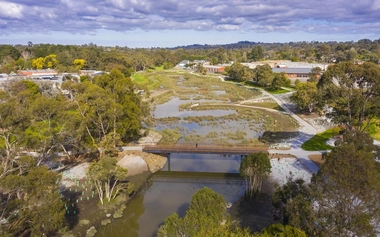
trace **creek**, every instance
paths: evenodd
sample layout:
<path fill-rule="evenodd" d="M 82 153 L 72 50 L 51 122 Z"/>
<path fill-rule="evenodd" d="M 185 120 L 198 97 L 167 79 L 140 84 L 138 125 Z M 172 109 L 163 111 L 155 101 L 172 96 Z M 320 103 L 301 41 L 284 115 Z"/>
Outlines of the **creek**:
<path fill-rule="evenodd" d="M 239 198 L 243 196 L 246 189 L 246 181 L 239 176 L 239 169 L 241 156 L 237 155 L 229 156 L 213 154 L 191 154 L 181 153 L 179 154 L 170 154 L 170 172 L 168 164 L 159 172 L 151 176 L 149 180 L 127 205 L 122 218 L 117 219 L 113 219 L 111 223 L 105 226 L 100 226 L 95 237 L 151 237 L 156 236 L 156 232 L 159 227 L 170 214 L 176 211 L 181 218 L 184 215 L 187 208 L 189 207 L 192 195 L 199 189 L 206 186 L 223 195 L 224 199 L 228 202 L 235 203 Z"/>
<path fill-rule="evenodd" d="M 154 237 L 159 227 L 169 215 L 175 212 L 182 217 L 189 206 L 193 194 L 202 187 L 206 186 L 223 195 L 226 202 L 236 203 L 244 194 L 246 189 L 246 181 L 238 175 L 242 156 L 236 155 L 231 156 L 214 154 L 191 154 L 181 153 L 179 154 L 170 154 L 169 163 L 161 171 L 152 175 L 140 191 L 127 203 L 122 218 L 112 220 L 110 224 L 97 227 L 96 237 Z M 161 119 L 171 117 L 179 118 L 179 121 L 172 121 L 167 123 L 161 122 L 156 125 L 155 129 L 162 130 L 167 128 L 172 129 L 178 128 L 183 137 L 195 136 L 190 142 L 213 143 L 219 139 L 223 139 L 230 144 L 257 138 L 265 132 L 264 121 L 270 117 L 258 111 L 253 113 L 261 116 L 255 116 L 248 120 L 244 118 L 232 119 L 225 119 L 226 116 L 238 115 L 235 109 L 221 109 L 197 111 L 191 110 L 180 110 L 179 105 L 186 103 L 196 103 L 211 102 L 207 100 L 181 100 L 174 96 L 167 102 L 156 107 L 153 113 L 155 119 Z M 212 121 L 203 120 L 195 122 L 184 120 L 189 116 L 210 116 L 219 118 Z M 189 140 L 182 138 L 178 142 L 189 142 Z M 218 95 L 225 93 L 217 90 Z"/>

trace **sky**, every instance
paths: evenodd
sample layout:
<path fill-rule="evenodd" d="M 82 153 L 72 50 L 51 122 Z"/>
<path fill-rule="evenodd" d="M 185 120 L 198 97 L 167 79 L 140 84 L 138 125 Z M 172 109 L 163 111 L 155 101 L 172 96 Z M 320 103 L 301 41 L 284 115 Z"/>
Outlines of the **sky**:
<path fill-rule="evenodd" d="M 81 45 L 91 43 L 104 46 L 126 46 L 132 48 L 171 47 L 195 44 L 218 44 L 235 43 L 239 41 L 246 41 L 270 43 L 279 42 L 319 41 L 323 42 L 332 41 L 356 41 L 360 39 L 369 39 L 374 40 L 380 38 L 380 0 L 236 0 L 58 0 L 0 0 L 0 44 L 21 44 L 25 45 L 30 41 L 35 44 L 41 43 Z"/>

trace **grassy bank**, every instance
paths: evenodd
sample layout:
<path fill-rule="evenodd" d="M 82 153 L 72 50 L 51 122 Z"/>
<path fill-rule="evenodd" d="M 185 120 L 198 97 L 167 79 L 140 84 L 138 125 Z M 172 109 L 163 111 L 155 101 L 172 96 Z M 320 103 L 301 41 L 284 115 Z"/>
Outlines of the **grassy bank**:
<path fill-rule="evenodd" d="M 317 134 L 313 137 L 301 145 L 302 149 L 309 151 L 327 150 L 331 150 L 333 147 L 325 143 L 331 138 L 339 134 L 340 129 L 338 127 L 334 127 L 329 129 L 324 132 Z"/>

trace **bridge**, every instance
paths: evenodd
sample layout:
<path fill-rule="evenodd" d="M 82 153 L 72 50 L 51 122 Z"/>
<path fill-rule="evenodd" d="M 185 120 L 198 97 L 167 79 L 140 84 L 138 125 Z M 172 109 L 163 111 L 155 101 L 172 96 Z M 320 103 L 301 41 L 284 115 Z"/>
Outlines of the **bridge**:
<path fill-rule="evenodd" d="M 246 145 L 238 145 L 230 146 L 216 145 L 194 144 L 176 144 L 174 145 L 145 145 L 142 150 L 145 152 L 154 153 L 158 153 L 156 154 L 163 153 L 191 153 L 214 154 L 218 154 L 241 155 L 247 155 L 251 153 L 260 153 L 258 152 L 268 153 L 268 149 L 265 147 L 257 147 Z"/>

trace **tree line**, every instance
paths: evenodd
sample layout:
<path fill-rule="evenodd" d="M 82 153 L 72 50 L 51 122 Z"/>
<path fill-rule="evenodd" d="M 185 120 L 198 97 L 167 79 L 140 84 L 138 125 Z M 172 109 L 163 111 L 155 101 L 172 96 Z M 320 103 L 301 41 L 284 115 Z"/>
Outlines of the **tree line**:
<path fill-rule="evenodd" d="M 29 41 L 27 45 L 0 45 L 0 72 L 5 73 L 15 72 L 21 69 L 54 68 L 62 72 L 76 72 L 80 69 L 88 69 L 109 71 L 115 67 L 129 77 L 132 72 L 163 65 L 167 68 L 171 68 L 179 62 L 186 59 L 192 61 L 196 59 L 208 60 L 213 65 L 234 62 L 241 62 L 259 61 L 263 59 L 334 63 L 346 61 L 361 60 L 375 63 L 379 63 L 380 55 L 380 40 L 363 39 L 356 42 L 305 42 L 271 43 L 239 42 L 235 44 L 207 46 L 166 48 L 143 48 L 133 49 L 126 47 L 105 47 L 90 43 L 81 46 L 73 45 L 35 44 Z"/>
<path fill-rule="evenodd" d="M 291 100 L 297 104 L 300 109 L 310 113 L 322 113 L 333 120 L 331 121 L 340 126 L 345 130 L 351 130 L 366 131 L 373 121 L 380 117 L 380 67 L 374 63 L 368 62 L 358 65 L 351 62 L 344 62 L 329 66 L 318 81 L 314 80 L 310 80 L 305 83 L 299 83 L 296 87 L 296 92 L 291 96 Z"/>

